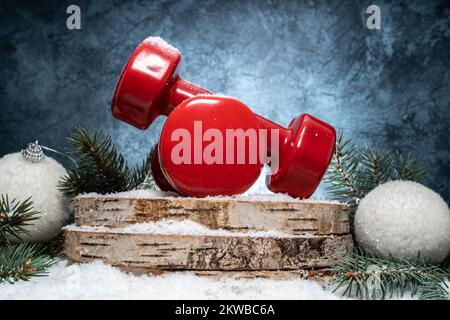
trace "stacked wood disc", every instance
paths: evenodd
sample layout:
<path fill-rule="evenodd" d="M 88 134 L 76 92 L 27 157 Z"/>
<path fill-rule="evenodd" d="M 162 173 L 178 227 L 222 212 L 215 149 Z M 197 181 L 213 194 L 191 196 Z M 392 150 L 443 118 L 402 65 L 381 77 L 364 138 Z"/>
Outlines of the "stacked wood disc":
<path fill-rule="evenodd" d="M 291 200 L 285 201 L 267 198 L 256 200 L 252 198 L 211 198 L 201 199 L 176 197 L 136 198 L 115 196 L 83 196 L 75 198 L 75 225 L 65 229 L 65 253 L 69 259 L 80 262 L 88 262 L 99 259 L 107 263 L 129 271 L 159 273 L 169 271 L 189 271 L 205 275 L 236 275 L 240 277 L 283 277 L 287 274 L 303 274 L 308 269 L 310 275 L 321 275 L 338 259 L 348 254 L 352 248 L 348 217 L 349 209 L 345 204 L 324 202 Z M 144 223 L 155 223 L 166 220 L 175 221 L 189 220 L 214 230 L 226 230 L 218 235 L 186 234 L 169 234 L 150 232 L 129 232 L 126 227 Z"/>

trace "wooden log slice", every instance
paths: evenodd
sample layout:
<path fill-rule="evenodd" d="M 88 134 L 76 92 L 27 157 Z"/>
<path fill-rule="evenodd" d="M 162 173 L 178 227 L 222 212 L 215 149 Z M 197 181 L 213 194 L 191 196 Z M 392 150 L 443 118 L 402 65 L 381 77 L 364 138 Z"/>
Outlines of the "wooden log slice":
<path fill-rule="evenodd" d="M 188 219 L 213 229 L 223 229 L 231 231 L 262 231 L 275 230 L 295 235 L 301 235 L 306 233 L 318 235 L 335 234 L 349 234 L 349 222 L 348 218 L 349 208 L 346 204 L 315 201 L 302 201 L 298 200 L 286 201 L 279 201 L 261 200 L 255 201 L 229 198 L 221 199 L 205 199 L 164 197 L 148 199 L 133 199 L 103 196 L 97 197 L 91 197 L 81 196 L 74 199 L 76 225 L 103 226 L 115 228 L 137 223 L 153 222 L 165 219 L 176 220 Z"/>
<path fill-rule="evenodd" d="M 82 228 L 73 227 L 65 230 L 65 254 L 69 259 L 79 262 L 90 262 L 98 259 L 115 266 L 130 268 L 176 270 L 215 271 L 219 270 L 232 271 L 293 270 L 315 268 L 326 268 L 332 266 L 336 260 L 350 253 L 352 246 L 351 235 L 322 236 L 297 236 L 280 238 L 235 236 L 204 236 L 172 235 L 141 233 L 123 233 L 111 231 L 87 231 Z"/>

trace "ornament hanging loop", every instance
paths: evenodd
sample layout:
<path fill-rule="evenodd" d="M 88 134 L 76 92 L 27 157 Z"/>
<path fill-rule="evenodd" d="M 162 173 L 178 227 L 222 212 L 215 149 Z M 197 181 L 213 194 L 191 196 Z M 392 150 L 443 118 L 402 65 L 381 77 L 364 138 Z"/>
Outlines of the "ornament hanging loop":
<path fill-rule="evenodd" d="M 39 162 L 45 158 L 45 155 L 42 149 L 37 140 L 36 141 L 35 143 L 29 143 L 27 148 L 22 150 L 22 155 L 25 160 L 33 162 Z"/>
<path fill-rule="evenodd" d="M 63 153 L 51 148 L 44 146 L 39 145 L 38 141 L 36 140 L 37 141 L 33 143 L 29 143 L 27 148 L 22 150 L 22 155 L 25 160 L 30 161 L 36 163 L 42 161 L 45 157 L 43 150 L 45 150 L 58 154 L 67 158 L 74 163 L 77 168 L 79 166 L 78 165 L 75 160 L 71 157 Z"/>

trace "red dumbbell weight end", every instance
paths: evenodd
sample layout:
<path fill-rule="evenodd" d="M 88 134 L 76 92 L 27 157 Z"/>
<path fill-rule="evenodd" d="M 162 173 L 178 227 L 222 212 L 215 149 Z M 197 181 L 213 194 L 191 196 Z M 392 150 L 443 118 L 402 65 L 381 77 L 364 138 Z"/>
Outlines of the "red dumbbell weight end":
<path fill-rule="evenodd" d="M 179 51 L 159 37 L 149 37 L 138 46 L 128 61 L 121 74 L 115 90 L 112 102 L 112 112 L 115 117 L 136 127 L 143 130 L 147 129 L 152 122 L 160 115 L 168 115 L 172 110 L 176 106 L 188 98 L 200 94 L 207 94 L 209 92 L 181 79 L 178 74 L 178 67 L 181 60 L 181 56 Z"/>

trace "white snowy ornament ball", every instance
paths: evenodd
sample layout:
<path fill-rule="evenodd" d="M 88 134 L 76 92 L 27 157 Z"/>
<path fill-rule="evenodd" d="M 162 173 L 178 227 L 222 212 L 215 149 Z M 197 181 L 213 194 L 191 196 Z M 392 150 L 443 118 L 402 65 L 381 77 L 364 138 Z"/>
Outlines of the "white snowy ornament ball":
<path fill-rule="evenodd" d="M 58 180 L 67 173 L 63 166 L 53 159 L 43 154 L 40 146 L 36 142 L 29 145 L 28 149 L 19 152 L 6 155 L 0 159 L 0 194 L 6 195 L 7 194 L 10 200 L 14 198 L 20 202 L 31 196 L 34 204 L 34 210 L 40 211 L 39 219 L 30 222 L 26 228 L 30 233 L 21 235 L 22 240 L 27 241 L 48 241 L 58 234 L 62 226 L 66 224 L 70 214 L 69 201 L 57 188 Z M 18 238 L 10 236 L 9 240 L 13 242 L 18 242 Z"/>
<path fill-rule="evenodd" d="M 417 260 L 419 251 L 421 257 L 434 263 L 442 262 L 450 252 L 450 212 L 448 206 L 441 196 L 430 189 L 418 183 L 409 181 L 392 181 L 380 185 L 367 194 L 361 201 L 355 215 L 355 232 L 357 243 L 369 252 L 386 257 L 390 255 L 411 261 Z"/>

